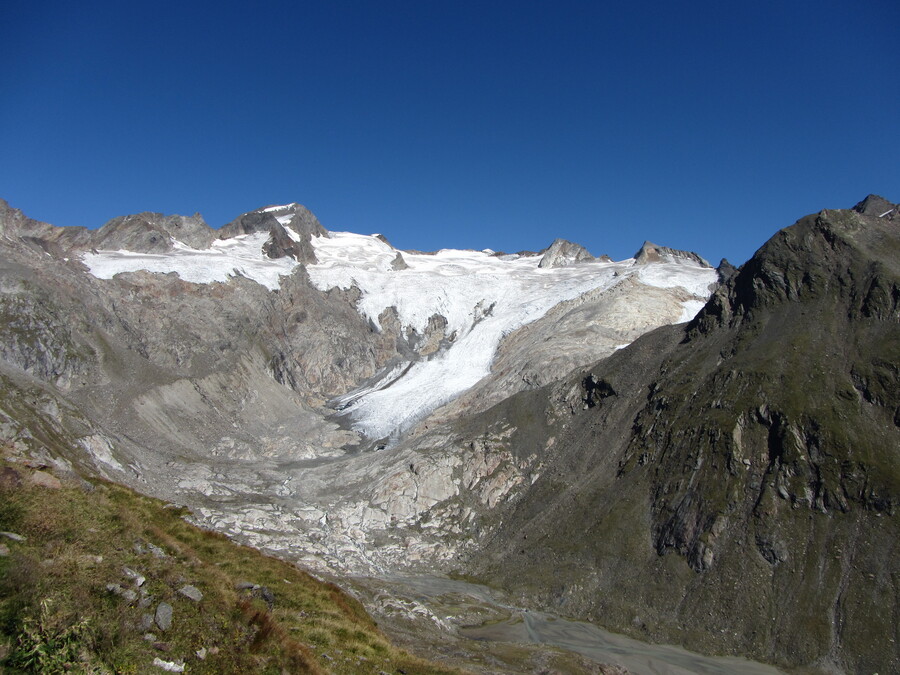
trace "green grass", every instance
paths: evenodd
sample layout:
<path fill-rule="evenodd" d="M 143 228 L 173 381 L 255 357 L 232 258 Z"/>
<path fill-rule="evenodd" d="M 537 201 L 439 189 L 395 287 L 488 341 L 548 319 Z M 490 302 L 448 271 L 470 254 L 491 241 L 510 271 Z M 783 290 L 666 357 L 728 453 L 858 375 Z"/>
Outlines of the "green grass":
<path fill-rule="evenodd" d="M 359 603 L 332 583 L 322 582 L 294 566 L 185 523 L 182 511 L 109 482 L 65 482 L 61 490 L 30 485 L 31 469 L 0 459 L 0 530 L 26 537 L 21 543 L 0 535 L 10 553 L 0 557 L 0 667 L 6 672 L 162 673 L 152 665 L 155 658 L 186 663 L 185 673 L 454 673 L 458 671 L 425 662 L 391 645 Z M 152 615 L 160 601 L 173 606 L 173 626 L 167 631 L 141 625 L 144 615 Z M 199 603 L 182 596 L 177 590 L 190 583 L 204 594 Z M 139 594 L 132 602 L 106 589 L 112 583 Z M 140 588 L 122 571 L 125 566 L 147 578 Z M 162 549 L 167 555 L 159 558 L 149 550 L 149 543 Z M 238 590 L 240 582 L 256 584 L 259 590 Z M 138 605 L 144 593 L 153 597 L 145 608 Z M 195 653 L 205 648 L 205 660 Z M 156 640 L 144 639 L 151 632 Z"/>

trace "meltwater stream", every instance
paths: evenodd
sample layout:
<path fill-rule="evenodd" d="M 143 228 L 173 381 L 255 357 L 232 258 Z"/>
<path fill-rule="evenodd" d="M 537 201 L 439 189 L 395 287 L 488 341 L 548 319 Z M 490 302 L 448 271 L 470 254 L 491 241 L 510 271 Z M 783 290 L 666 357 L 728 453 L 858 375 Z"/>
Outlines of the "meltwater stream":
<path fill-rule="evenodd" d="M 415 600 L 440 615 L 442 605 L 457 603 L 460 596 L 465 596 L 482 605 L 504 610 L 511 616 L 505 621 L 477 626 L 459 627 L 458 634 L 471 640 L 543 644 L 575 652 L 600 663 L 621 666 L 634 675 L 772 675 L 783 673 L 775 667 L 736 657 L 713 657 L 700 655 L 675 646 L 650 644 L 609 632 L 589 623 L 564 619 L 545 612 L 527 610 L 510 606 L 499 601 L 489 587 L 436 576 L 398 576 L 387 578 L 392 590 Z"/>

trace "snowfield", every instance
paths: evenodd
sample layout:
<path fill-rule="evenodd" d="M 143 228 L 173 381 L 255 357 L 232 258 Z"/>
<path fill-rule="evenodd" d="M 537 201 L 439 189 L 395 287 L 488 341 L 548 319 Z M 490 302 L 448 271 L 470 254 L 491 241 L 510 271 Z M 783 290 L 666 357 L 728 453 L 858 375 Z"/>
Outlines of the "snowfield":
<path fill-rule="evenodd" d="M 495 256 L 489 251 L 442 250 L 432 254 L 401 252 L 406 269 L 393 269 L 398 251 L 374 235 L 335 232 L 311 239 L 319 264 L 306 266 L 310 279 L 319 290 L 356 287 L 362 292 L 356 309 L 378 326 L 382 311 L 395 306 L 403 329 L 423 334 L 430 318 L 437 314 L 447 319 L 450 345 L 425 360 L 396 368 L 367 389 L 350 393 L 341 400 L 357 429 L 373 440 L 397 435 L 487 376 L 500 341 L 512 331 L 545 315 L 554 305 L 596 289 L 609 289 L 632 276 L 649 286 L 664 288 L 682 287 L 694 297 L 683 303 L 682 321 L 690 320 L 704 304 L 716 279 L 716 271 L 685 261 L 635 265 L 633 258 L 618 262 L 587 262 L 559 268 L 538 268 L 540 256 Z M 177 274 L 185 281 L 202 284 L 226 281 L 237 274 L 252 279 L 273 291 L 280 287 L 280 277 L 291 273 L 298 263 L 290 258 L 270 259 L 261 250 L 268 238 L 267 232 L 215 241 L 209 249 L 195 249 L 175 240 L 173 250 L 161 255 L 108 250 L 85 254 L 82 259 L 93 275 L 107 280 L 122 272 L 144 271 Z M 289 227 L 284 227 L 292 239 L 300 236 Z"/>
<path fill-rule="evenodd" d="M 280 277 L 291 273 L 298 263 L 290 258 L 270 259 L 263 253 L 262 248 L 269 237 L 269 233 L 256 233 L 249 235 L 241 235 L 225 240 L 216 240 L 209 249 L 195 249 L 180 242 L 173 241 L 174 250 L 163 254 L 139 253 L 124 250 L 87 253 L 81 258 L 93 275 L 99 278 L 110 279 L 119 273 L 143 270 L 158 273 L 176 273 L 185 281 L 201 284 L 216 282 L 227 282 L 229 278 L 240 275 L 251 279 L 271 290 L 277 290 L 280 286 Z M 289 228 L 285 228 L 291 235 L 298 236 Z"/>
<path fill-rule="evenodd" d="M 704 304 L 716 279 L 715 270 L 684 262 L 635 266 L 633 258 L 620 262 L 589 262 L 558 268 L 538 268 L 540 257 L 495 256 L 486 251 L 442 250 L 434 254 L 400 252 L 408 268 L 394 271 L 392 264 L 398 251 L 376 237 L 337 232 L 312 240 L 319 263 L 306 268 L 314 285 L 322 291 L 335 287 L 345 289 L 355 286 L 362 292 L 356 308 L 376 324 L 383 309 L 395 307 L 402 325 L 422 333 L 432 315 L 442 315 L 448 320 L 447 334 L 456 336 L 451 345 L 428 359 L 416 363 L 400 378 L 388 376 L 379 385 L 344 398 L 356 428 L 372 439 L 400 434 L 435 409 L 465 391 L 490 373 L 491 362 L 502 339 L 510 332 L 545 315 L 555 305 L 596 289 L 608 289 L 634 275 L 644 284 L 665 288 L 681 286 L 695 297 L 683 304 L 682 320 L 690 320 Z"/>

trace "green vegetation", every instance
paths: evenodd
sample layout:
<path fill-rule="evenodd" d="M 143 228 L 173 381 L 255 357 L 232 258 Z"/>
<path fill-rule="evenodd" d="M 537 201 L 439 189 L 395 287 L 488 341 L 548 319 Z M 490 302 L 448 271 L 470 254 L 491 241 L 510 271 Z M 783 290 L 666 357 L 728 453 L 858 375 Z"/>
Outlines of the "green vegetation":
<path fill-rule="evenodd" d="M 60 488 L 35 485 L 35 470 L 0 458 L 0 603 L 0 667 L 9 672 L 163 673 L 155 658 L 193 673 L 453 673 L 457 671 L 425 662 L 391 645 L 359 603 L 331 583 L 323 582 L 287 563 L 235 544 L 220 535 L 198 529 L 183 520 L 183 511 L 114 484 L 100 481 L 65 480 Z M 162 602 L 172 607 L 172 625 L 163 631 L 156 614 Z M 188 585 L 201 591 L 199 602 L 180 592 Z"/>

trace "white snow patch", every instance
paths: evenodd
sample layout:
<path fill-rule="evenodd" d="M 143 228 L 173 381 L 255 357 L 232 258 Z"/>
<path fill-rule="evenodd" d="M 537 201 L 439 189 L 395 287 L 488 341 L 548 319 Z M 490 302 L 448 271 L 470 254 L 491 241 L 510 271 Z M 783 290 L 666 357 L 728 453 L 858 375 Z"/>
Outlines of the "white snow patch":
<path fill-rule="evenodd" d="M 692 320 L 706 304 L 706 300 L 689 300 L 682 303 L 682 313 L 676 323 L 684 323 Z"/>
<path fill-rule="evenodd" d="M 703 267 L 696 265 L 689 265 L 683 262 L 674 263 L 660 262 L 646 265 L 636 266 L 638 270 L 638 279 L 646 285 L 661 288 L 667 288 L 682 287 L 690 293 L 706 299 L 711 293 L 711 289 L 717 282 L 718 277 L 715 269 Z"/>
<path fill-rule="evenodd" d="M 291 203 L 289 204 L 269 207 L 262 210 L 263 213 L 269 213 L 291 208 L 292 208 L 298 205 L 295 203 Z"/>
<path fill-rule="evenodd" d="M 155 273 L 165 273 L 176 272 L 183 281 L 198 283 L 227 282 L 229 278 L 239 275 L 249 278 L 274 291 L 280 287 L 280 277 L 291 273 L 298 263 L 290 257 L 271 259 L 263 253 L 262 248 L 268 239 L 268 233 L 256 233 L 215 241 L 209 249 L 195 249 L 178 241 L 173 242 L 174 249 L 162 254 L 138 253 L 124 250 L 112 251 L 106 250 L 84 254 L 83 261 L 93 275 L 103 279 L 111 279 L 118 273 L 142 270 Z"/>

